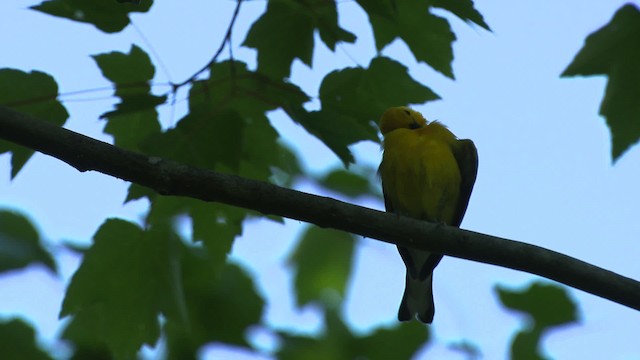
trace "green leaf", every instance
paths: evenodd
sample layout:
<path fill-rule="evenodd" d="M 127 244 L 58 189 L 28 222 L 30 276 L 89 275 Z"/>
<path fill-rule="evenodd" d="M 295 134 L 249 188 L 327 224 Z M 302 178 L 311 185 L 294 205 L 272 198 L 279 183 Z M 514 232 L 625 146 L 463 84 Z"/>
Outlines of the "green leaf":
<path fill-rule="evenodd" d="M 327 303 L 342 302 L 351 270 L 352 257 L 354 248 L 354 236 L 348 233 L 331 229 L 326 229 L 310 226 L 304 234 L 288 261 L 291 266 L 295 268 L 295 286 L 298 306 L 303 306 L 312 301 L 319 301 Z"/>
<path fill-rule="evenodd" d="M 562 74 L 563 77 L 574 76 L 608 75 L 608 80 L 605 95 L 600 108 L 600 114 L 605 117 L 612 136 L 612 156 L 614 163 L 627 150 L 640 139 L 640 69 L 638 65 L 640 61 L 640 11 L 635 5 L 627 4 L 618 10 L 610 22 L 606 25 L 588 36 L 583 47 Z"/>
<path fill-rule="evenodd" d="M 555 327 L 576 323 L 578 319 L 578 310 L 575 303 L 567 293 L 566 288 L 540 282 L 535 282 L 526 289 L 518 290 L 512 290 L 496 285 L 496 290 L 503 305 L 507 308 L 527 314 L 532 321 L 517 333 L 511 347 L 512 359 L 546 359 L 541 348 L 541 338 L 546 332 Z"/>
<path fill-rule="evenodd" d="M 199 201 L 195 201 L 190 207 L 189 214 L 192 220 L 193 232 L 193 241 L 202 241 L 207 248 L 213 260 L 220 265 L 224 264 L 227 255 L 231 250 L 235 238 L 242 234 L 243 227 L 243 223 L 247 215 L 247 211 L 240 208 L 218 203 L 207 203 Z"/>
<path fill-rule="evenodd" d="M 154 109 L 147 109 L 123 114 L 110 116 L 107 124 L 104 129 L 104 132 L 113 136 L 115 146 L 132 150 L 140 150 L 140 145 L 151 136 L 160 133 L 160 125 L 158 121 L 158 112 Z M 148 103 L 149 106 L 155 106 L 154 104 Z"/>
<path fill-rule="evenodd" d="M 280 180 L 285 182 L 285 184 L 289 184 L 295 176 L 300 174 L 301 170 L 298 158 L 290 149 L 279 143 L 279 134 L 271 125 L 266 117 L 261 116 L 254 118 L 247 118 L 247 125 L 244 129 L 242 137 L 241 163 L 238 175 L 256 180 L 269 181 L 273 180 L 276 174 L 280 175 Z"/>
<path fill-rule="evenodd" d="M 347 166 L 355 160 L 348 146 L 362 140 L 368 140 L 377 141 L 377 136 L 375 136 L 375 126 L 368 124 L 366 125 L 359 122 L 358 119 L 330 110 L 320 110 L 322 111 L 303 112 L 295 115 L 294 119 L 299 123 L 310 133 L 318 138 L 342 160 L 343 164 Z"/>
<path fill-rule="evenodd" d="M 205 202 L 198 200 L 185 198 L 157 196 L 153 198 L 147 222 L 152 225 L 160 225 L 174 222 L 180 216 L 188 215 L 191 219 L 192 242 L 203 242 L 211 259 L 218 267 L 222 267 L 236 237 L 241 235 L 243 222 L 247 215 L 247 210 L 219 203 Z"/>
<path fill-rule="evenodd" d="M 302 174 L 302 166 L 295 152 L 282 143 L 278 143 L 276 167 L 272 167 L 272 175 L 270 179 L 274 184 L 284 187 L 292 187 L 296 177 Z"/>
<path fill-rule="evenodd" d="M 32 360 L 52 360 L 52 357 L 41 349 L 36 342 L 35 330 L 29 325 L 23 321 L 18 319 L 12 319 L 10 320 L 0 321 L 0 349 L 2 349 L 2 359 L 9 359 Z"/>
<path fill-rule="evenodd" d="M 389 58 L 383 57 L 377 57 L 372 59 L 367 69 L 359 68 L 348 68 L 332 72 L 324 78 L 320 88 L 320 99 L 323 110 L 328 109 L 356 119 L 360 124 L 371 126 L 371 134 L 377 136 L 377 127 L 371 124 L 372 120 L 377 123 L 379 118 L 387 107 L 421 103 L 439 99 L 439 96 L 430 89 L 414 80 L 409 74 L 405 66 Z"/>
<path fill-rule="evenodd" d="M 248 346 L 245 336 L 247 328 L 260 322 L 265 302 L 257 292 L 250 276 L 237 266 L 228 264 L 218 271 L 205 254 L 194 249 L 190 249 L 186 254 L 183 264 L 183 283 L 189 316 L 188 321 L 188 327 L 169 316 L 165 326 L 168 348 L 168 359 L 182 359 L 195 358 L 197 351 L 202 345 L 212 342 L 220 342 L 243 346 Z"/>
<path fill-rule="evenodd" d="M 311 66 L 314 43 L 314 29 L 311 16 L 304 8 L 291 1 L 281 0 L 268 1 L 266 12 L 252 25 L 242 45 L 258 50 L 258 71 L 275 79 L 281 79 L 289 76 L 293 60 L 297 58 L 307 65 Z"/>
<path fill-rule="evenodd" d="M 73 354 L 69 360 L 114 360 L 113 356 L 107 348 L 103 346 L 86 346 L 86 344 L 74 344 Z"/>
<path fill-rule="evenodd" d="M 70 19 L 70 20 L 92 24 L 102 31 L 108 33 L 113 33 L 121 31 L 130 23 L 129 14 L 133 12 L 148 12 L 154 0 L 143 1 L 141 5 L 124 4 L 111 0 L 94 0 L 90 1 L 80 0 L 47 0 L 38 5 L 32 6 L 31 9 L 55 16 Z"/>
<path fill-rule="evenodd" d="M 370 335 L 356 339 L 356 348 L 359 354 L 363 354 L 365 358 L 372 360 L 397 359 L 409 359 L 413 357 L 418 350 L 428 342 L 430 337 L 429 328 L 418 322 L 414 321 L 402 323 L 398 326 L 391 328 L 379 328 Z"/>
<path fill-rule="evenodd" d="M 354 161 L 348 146 L 359 141 L 366 140 L 378 141 L 378 129 L 376 124 L 380 116 L 388 107 L 419 103 L 439 99 L 438 95 L 425 86 L 417 82 L 409 75 L 406 67 L 391 59 L 384 57 L 375 57 L 367 69 L 359 67 L 337 70 L 329 74 L 323 79 L 320 89 L 321 110 L 309 112 L 303 111 L 293 111 L 289 113 L 292 118 L 303 126 L 306 130 L 320 139 L 347 165 Z"/>
<path fill-rule="evenodd" d="M 274 80 L 262 74 L 248 70 L 247 65 L 239 61 L 226 61 L 219 63 L 215 63 L 210 68 L 211 78 L 196 82 L 189 94 L 189 111 L 205 111 L 210 112 L 221 109 L 232 109 L 243 116 L 252 117 L 264 116 L 267 111 L 281 108 L 287 111 L 302 108 L 303 104 L 310 100 L 309 96 L 302 91 L 298 86 L 283 80 Z"/>
<path fill-rule="evenodd" d="M 343 193 L 345 195 L 352 197 L 356 197 L 366 195 L 375 195 L 376 191 L 371 180 L 376 177 L 375 170 L 371 169 L 363 174 L 356 173 L 353 169 L 347 170 L 338 168 L 331 171 L 323 177 L 319 179 L 320 184 L 329 189 Z"/>
<path fill-rule="evenodd" d="M 307 65 L 311 66 L 314 45 L 314 31 L 318 29 L 321 39 L 330 49 L 335 50 L 336 43 L 342 41 L 351 43 L 355 41 L 355 35 L 341 28 L 338 24 L 338 18 L 335 1 L 315 0 L 308 1 L 280 0 L 272 0 L 268 2 L 266 11 L 252 26 L 248 33 L 243 45 L 258 50 L 258 71 L 274 79 L 281 79 L 289 76 L 292 62 L 297 58 Z"/>
<path fill-rule="evenodd" d="M 143 148 L 145 152 L 203 168 L 217 170 L 238 171 L 240 164 L 243 131 L 246 124 L 243 118 L 236 111 L 228 111 L 207 113 L 193 110 L 178 122 L 175 128 L 169 130 L 164 133 L 152 135 L 145 142 Z"/>
<path fill-rule="evenodd" d="M 138 46 L 132 45 L 129 53 L 116 52 L 94 55 L 92 57 L 99 67 L 104 77 L 116 84 L 121 86 L 116 88 L 116 95 L 122 97 L 133 93 L 134 94 L 138 93 L 136 86 L 140 85 L 148 90 L 148 82 L 153 79 L 155 73 L 155 69 L 149 56 Z"/>
<path fill-rule="evenodd" d="M 169 232 L 157 230 L 144 231 L 134 224 L 122 220 L 110 219 L 103 224 L 94 237 L 94 245 L 86 252 L 83 262 L 73 276 L 62 306 L 60 317 L 73 315 L 73 319 L 64 332 L 64 337 L 84 347 L 92 348 L 106 346 L 116 358 L 131 358 L 143 344 L 154 345 L 160 334 L 158 316 L 162 310 L 171 311 L 179 305 L 181 299 L 176 299 L 176 292 L 171 290 L 175 267 L 176 253 L 171 244 L 176 242 Z"/>
<path fill-rule="evenodd" d="M 189 93 L 189 107 L 190 113 L 180 120 L 177 126 L 163 134 L 152 137 L 145 145 L 146 152 L 202 167 L 227 172 L 232 172 L 243 176 L 261 180 L 268 180 L 276 167 L 281 172 L 298 171 L 299 167 L 292 164 L 282 162 L 294 160 L 296 156 L 278 144 L 279 135 L 268 122 L 265 112 L 279 108 L 288 109 L 302 109 L 303 104 L 308 101 L 309 97 L 296 86 L 283 81 L 276 81 L 246 69 L 246 63 L 227 61 L 211 66 L 211 79 L 196 82 Z"/>
<path fill-rule="evenodd" d="M 511 360 L 549 360 L 550 358 L 542 355 L 539 348 L 541 343 L 541 332 L 537 329 L 531 329 L 527 330 L 524 330 L 517 333 L 513 341 L 511 348 Z"/>
<path fill-rule="evenodd" d="M 50 123 L 60 126 L 64 124 L 69 116 L 64 106 L 57 100 L 58 92 L 58 87 L 53 77 L 42 72 L 34 71 L 27 73 L 17 69 L 0 69 L 0 104 Z M 0 153 L 12 152 L 12 167 L 11 176 L 13 179 L 32 155 L 34 151 L 4 140 L 0 140 Z"/>
<path fill-rule="evenodd" d="M 333 309 L 328 309 L 325 318 L 325 330 L 323 334 L 314 338 L 291 335 L 281 332 L 282 346 L 278 353 L 278 359 L 285 360 L 305 359 L 310 360 L 337 359 L 364 359 L 375 360 L 398 359 L 410 359 L 429 339 L 428 328 L 416 322 L 403 323 L 394 328 L 384 328 L 378 329 L 369 336 L 357 336 L 351 333 Z"/>
<path fill-rule="evenodd" d="M 385 2 L 364 0 L 357 0 L 358 4 L 367 12 L 373 30 L 378 51 L 380 51 L 397 38 L 401 38 L 407 45 L 417 60 L 426 63 L 436 70 L 453 79 L 454 77 L 451 65 L 453 58 L 452 44 L 456 39 L 447 20 L 430 13 L 430 2 L 422 0 L 389 1 Z"/>
<path fill-rule="evenodd" d="M 434 7 L 438 7 L 446 10 L 452 13 L 462 20 L 467 22 L 471 22 L 476 24 L 489 31 L 492 31 L 484 20 L 482 14 L 475 9 L 474 4 L 472 0 L 431 0 L 431 5 Z"/>
<path fill-rule="evenodd" d="M 129 187 L 126 199 L 125 200 L 125 204 L 130 201 L 137 200 L 147 197 L 150 201 L 156 197 L 157 193 L 151 189 L 138 184 L 132 183 Z"/>
<path fill-rule="evenodd" d="M 302 4 L 306 7 L 307 12 L 310 12 L 313 17 L 314 25 L 317 27 L 321 40 L 334 52 L 338 42 L 354 43 L 357 37 L 352 33 L 340 27 L 338 23 L 338 14 L 335 1 L 317 0 L 310 1 L 300 2 Z"/>
<path fill-rule="evenodd" d="M 26 267 L 31 264 L 38 263 L 43 264 L 52 271 L 56 273 L 56 265 L 51 255 L 43 247 L 41 241 L 40 236 L 35 228 L 27 218 L 20 214 L 13 212 L 4 210 L 0 210 L 0 273 L 6 271 L 20 269 Z"/>
<path fill-rule="evenodd" d="M 61 316 L 74 315 L 64 335 L 86 354 L 104 354 L 104 348 L 117 359 L 131 358 L 143 344 L 154 345 L 159 335 L 159 315 L 164 314 L 170 352 L 195 352 L 203 344 L 216 341 L 247 346 L 244 336 L 247 327 L 260 321 L 264 302 L 256 292 L 250 278 L 236 266 L 224 265 L 201 247 L 189 247 L 178 240 L 156 209 L 154 220 L 145 231 L 130 223 L 120 220 L 108 220 L 96 234 L 94 246 L 86 253 L 84 262 L 73 277 L 63 304 Z M 168 214 L 183 204 L 173 203 L 173 210 L 165 209 Z M 194 234 L 203 231 L 194 227 Z M 230 224 L 220 227 L 233 228 Z"/>
<path fill-rule="evenodd" d="M 541 328 L 552 327 L 576 322 L 578 318 L 576 303 L 569 296 L 565 288 L 555 285 L 548 284 L 540 282 L 535 282 L 526 289 L 520 290 L 511 290 L 498 286 L 496 289 L 503 305 L 510 309 L 525 313 L 530 315 L 536 326 Z"/>
<path fill-rule="evenodd" d="M 166 102 L 166 96 L 156 96 L 151 94 L 150 82 L 154 77 L 155 69 L 149 57 L 142 49 L 133 45 L 129 53 L 114 52 L 106 54 L 94 55 L 93 57 L 105 77 L 115 84 L 115 96 L 120 97 L 121 102 L 116 105 L 116 109 L 105 113 L 100 117 L 108 120 L 105 130 L 106 133 L 113 135 L 115 145 L 129 149 L 138 150 L 141 143 L 151 135 L 159 133 L 161 128 L 158 119 L 157 106 Z"/>

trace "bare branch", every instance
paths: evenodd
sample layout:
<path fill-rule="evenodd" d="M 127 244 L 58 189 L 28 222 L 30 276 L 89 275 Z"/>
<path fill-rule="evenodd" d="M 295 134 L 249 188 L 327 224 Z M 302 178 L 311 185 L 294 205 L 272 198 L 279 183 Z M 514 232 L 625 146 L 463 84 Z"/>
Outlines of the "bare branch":
<path fill-rule="evenodd" d="M 125 150 L 0 106 L 0 138 L 16 143 L 57 158 L 81 171 L 94 170 L 148 187 L 164 195 L 184 196 L 209 201 L 214 201 L 299 220 L 325 227 L 337 229 L 399 245 L 426 250 L 451 256 L 510 268 L 536 274 L 633 308 L 640 311 L 640 282 L 556 252 L 536 246 L 506 239 L 413 219 L 357 206 L 332 199 L 280 187 L 267 183 L 201 169 L 170 161 Z"/>

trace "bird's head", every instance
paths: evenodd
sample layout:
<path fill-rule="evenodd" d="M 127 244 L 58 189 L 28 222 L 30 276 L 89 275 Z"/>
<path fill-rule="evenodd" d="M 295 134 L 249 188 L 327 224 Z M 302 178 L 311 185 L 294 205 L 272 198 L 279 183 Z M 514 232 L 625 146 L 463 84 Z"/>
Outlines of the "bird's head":
<path fill-rule="evenodd" d="M 407 129 L 416 129 L 424 127 L 427 123 L 425 118 L 420 113 L 405 106 L 401 106 L 399 107 L 393 107 L 386 110 L 383 114 L 380 120 L 379 125 L 382 134 L 385 135 L 394 130 L 402 128 Z"/>

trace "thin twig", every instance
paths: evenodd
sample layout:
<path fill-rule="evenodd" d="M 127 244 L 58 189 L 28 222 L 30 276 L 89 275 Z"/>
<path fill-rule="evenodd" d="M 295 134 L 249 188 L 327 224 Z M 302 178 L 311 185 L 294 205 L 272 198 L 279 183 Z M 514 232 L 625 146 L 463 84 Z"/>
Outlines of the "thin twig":
<path fill-rule="evenodd" d="M 236 20 L 238 16 L 240 9 L 243 0 L 237 0 L 237 4 L 233 14 L 231 20 L 224 38 L 222 42 L 212 58 L 208 63 L 195 73 L 187 79 L 182 82 L 176 84 L 172 84 L 174 91 L 183 86 L 192 82 L 201 74 L 211 67 L 215 63 L 227 44 L 229 43 L 232 35 L 232 31 Z"/>
<path fill-rule="evenodd" d="M 139 27 L 135 23 L 133 20 L 130 20 L 130 25 L 134 28 L 138 35 L 145 44 L 154 58 L 164 73 L 167 78 L 171 83 L 171 76 L 167 66 L 164 63 L 152 44 L 147 38 Z"/>

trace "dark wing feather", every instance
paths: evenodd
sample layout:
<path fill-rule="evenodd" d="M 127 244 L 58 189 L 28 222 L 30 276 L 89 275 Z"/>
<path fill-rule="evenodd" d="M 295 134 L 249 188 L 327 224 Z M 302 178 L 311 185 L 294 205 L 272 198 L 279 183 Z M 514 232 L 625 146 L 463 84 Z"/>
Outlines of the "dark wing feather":
<path fill-rule="evenodd" d="M 385 191 L 384 183 L 382 183 L 383 199 L 384 197 L 385 208 L 386 212 L 389 212 L 394 213 L 393 205 L 392 205 L 391 201 L 387 195 Z M 379 179 L 382 180 L 381 172 L 384 164 L 382 161 L 378 169 L 377 174 Z"/>
<path fill-rule="evenodd" d="M 450 225 L 459 227 L 465 214 L 467 207 L 477 175 L 478 165 L 478 157 L 477 150 L 473 142 L 468 139 L 458 140 L 457 147 L 453 149 L 453 152 L 459 167 L 461 175 L 461 179 L 460 192 L 457 209 L 454 220 Z"/>

